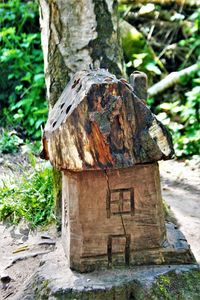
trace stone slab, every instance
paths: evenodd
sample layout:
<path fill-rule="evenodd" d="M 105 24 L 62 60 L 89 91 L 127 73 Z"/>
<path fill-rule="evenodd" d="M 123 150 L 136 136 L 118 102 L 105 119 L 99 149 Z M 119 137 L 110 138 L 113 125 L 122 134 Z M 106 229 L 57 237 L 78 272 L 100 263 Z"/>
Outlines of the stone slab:
<path fill-rule="evenodd" d="M 67 261 L 60 241 L 58 241 L 56 250 L 46 255 L 38 270 L 29 281 L 25 283 L 20 292 L 12 300 L 28 300 L 47 299 L 51 300 L 60 299 L 67 299 L 96 300 L 100 299 L 107 300 L 121 300 L 132 299 L 140 300 L 181 299 L 185 300 L 192 299 L 200 299 L 200 269 L 197 264 L 173 265 L 147 266 L 143 266 L 120 269 L 112 269 L 92 272 L 83 274 L 75 272 L 70 269 Z M 176 227 L 172 224 L 167 224 L 169 240 L 165 247 L 177 247 L 180 251 L 184 248 L 190 249 L 184 237 Z M 174 239 L 177 240 L 175 245 Z"/>

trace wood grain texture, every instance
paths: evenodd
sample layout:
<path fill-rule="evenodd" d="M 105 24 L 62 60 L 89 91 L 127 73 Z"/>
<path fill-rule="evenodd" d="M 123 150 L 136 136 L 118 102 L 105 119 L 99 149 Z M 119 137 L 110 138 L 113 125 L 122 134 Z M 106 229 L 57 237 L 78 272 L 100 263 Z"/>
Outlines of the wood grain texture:
<path fill-rule="evenodd" d="M 177 234 L 173 229 L 170 235 L 166 231 L 160 185 L 160 179 L 158 166 L 157 162 L 152 164 L 136 165 L 137 166 L 117 170 L 72 172 L 70 171 L 63 171 L 63 210 L 62 239 L 65 253 L 68 258 L 70 264 L 70 268 L 80 272 L 85 272 L 115 266 L 130 266 L 147 264 L 190 263 L 195 261 L 187 243 L 181 234 L 178 238 L 172 235 Z M 132 200 L 129 191 L 133 191 L 133 212 L 130 208 Z M 110 207 L 108 204 L 108 195 L 112 193 Z M 121 201 L 124 201 L 122 208 Z M 129 204 L 126 200 L 130 200 Z"/>
<path fill-rule="evenodd" d="M 75 171 L 88 170 L 125 168 L 138 164 L 158 161 L 158 160 L 171 158 L 173 154 L 173 148 L 170 134 L 166 129 L 156 118 L 142 100 L 137 97 L 133 88 L 128 82 L 123 79 L 118 79 L 107 71 L 103 69 L 97 70 L 81 71 L 77 73 L 66 87 L 58 101 L 50 113 L 44 132 L 45 145 L 47 144 L 46 158 L 49 159 L 54 166 L 59 169 L 66 169 Z M 145 81 L 137 79 L 137 90 L 141 93 L 140 83 L 143 88 Z"/>
<path fill-rule="evenodd" d="M 166 238 L 160 186 L 158 164 L 154 164 L 140 165 L 119 170 L 97 171 L 70 172 L 66 170 L 63 174 L 63 240 L 65 252 L 70 262 L 70 266 L 75 269 L 85 271 L 85 266 L 89 268 L 91 259 L 101 266 L 102 256 L 108 266 L 109 260 L 108 249 L 109 243 L 111 248 L 111 263 L 118 265 L 125 265 L 125 251 L 128 263 L 133 263 L 135 258 L 134 252 L 159 249 Z M 110 209 L 110 217 L 107 212 L 108 209 L 107 196 L 110 190 L 112 194 Z M 128 191 L 134 191 L 133 214 L 131 208 L 131 193 Z M 120 205 L 121 200 L 125 202 L 122 208 Z M 140 259 L 137 259 L 137 263 L 140 264 Z M 123 193 L 123 197 L 121 198 L 121 193 Z"/>

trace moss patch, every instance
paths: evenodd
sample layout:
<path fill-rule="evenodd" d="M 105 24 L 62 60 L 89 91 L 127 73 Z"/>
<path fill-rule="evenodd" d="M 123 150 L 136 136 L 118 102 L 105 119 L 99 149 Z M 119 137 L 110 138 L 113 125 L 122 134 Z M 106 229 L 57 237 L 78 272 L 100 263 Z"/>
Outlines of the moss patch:
<path fill-rule="evenodd" d="M 181 272 L 175 272 L 175 271 L 167 273 L 166 275 L 161 275 L 156 281 L 153 285 L 152 290 L 152 298 L 150 299 L 157 299 L 162 300 L 160 299 L 174 300 L 178 299 L 183 300 L 190 300 L 188 299 L 195 300 L 200 299 L 200 271 L 198 270 L 191 270 L 193 271 Z"/>

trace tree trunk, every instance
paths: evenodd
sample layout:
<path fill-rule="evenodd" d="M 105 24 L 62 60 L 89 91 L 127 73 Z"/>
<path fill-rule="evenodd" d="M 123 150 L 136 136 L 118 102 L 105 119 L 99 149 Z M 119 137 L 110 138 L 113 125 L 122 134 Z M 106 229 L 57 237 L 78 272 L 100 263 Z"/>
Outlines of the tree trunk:
<path fill-rule="evenodd" d="M 117 0 L 111 0 L 39 0 L 41 33 L 42 45 L 44 56 L 44 66 L 47 95 L 50 109 L 54 106 L 67 83 L 76 72 L 90 67 L 95 68 L 104 67 L 117 76 L 122 76 L 122 52 L 119 41 L 117 10 Z M 60 185 L 57 183 L 57 190 L 53 193 L 60 196 Z M 61 200 L 55 199 L 57 209 Z"/>
<path fill-rule="evenodd" d="M 44 55 L 44 60 L 45 76 L 47 91 L 47 96 L 51 107 L 55 104 L 61 93 L 69 80 L 77 71 L 90 68 L 89 66 L 96 68 L 101 67 L 108 68 L 110 72 L 118 76 L 122 74 L 122 52 L 119 43 L 119 39 L 117 13 L 117 6 L 115 1 L 111 0 L 48 0 L 39 0 L 40 10 L 40 19 L 42 44 Z"/>

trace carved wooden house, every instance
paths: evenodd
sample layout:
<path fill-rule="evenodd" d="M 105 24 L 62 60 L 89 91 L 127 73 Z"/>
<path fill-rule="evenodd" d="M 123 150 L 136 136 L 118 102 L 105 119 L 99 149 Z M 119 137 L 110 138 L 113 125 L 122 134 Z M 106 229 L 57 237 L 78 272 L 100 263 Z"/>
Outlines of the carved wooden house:
<path fill-rule="evenodd" d="M 137 97 L 146 93 L 144 78 L 137 80 L 137 74 L 132 77 L 132 86 L 123 79 L 118 79 L 107 71 L 101 69 L 94 71 L 82 71 L 77 73 L 66 87 L 58 101 L 50 113 L 44 132 L 44 156 L 57 168 L 62 170 L 63 208 L 62 236 L 65 253 L 69 260 L 71 268 L 80 271 L 89 271 L 99 267 L 162 263 L 168 259 L 162 254 L 166 233 L 161 195 L 159 171 L 157 161 L 170 158 L 174 154 L 170 135 L 165 128 L 156 118 L 145 104 L 144 100 Z"/>

